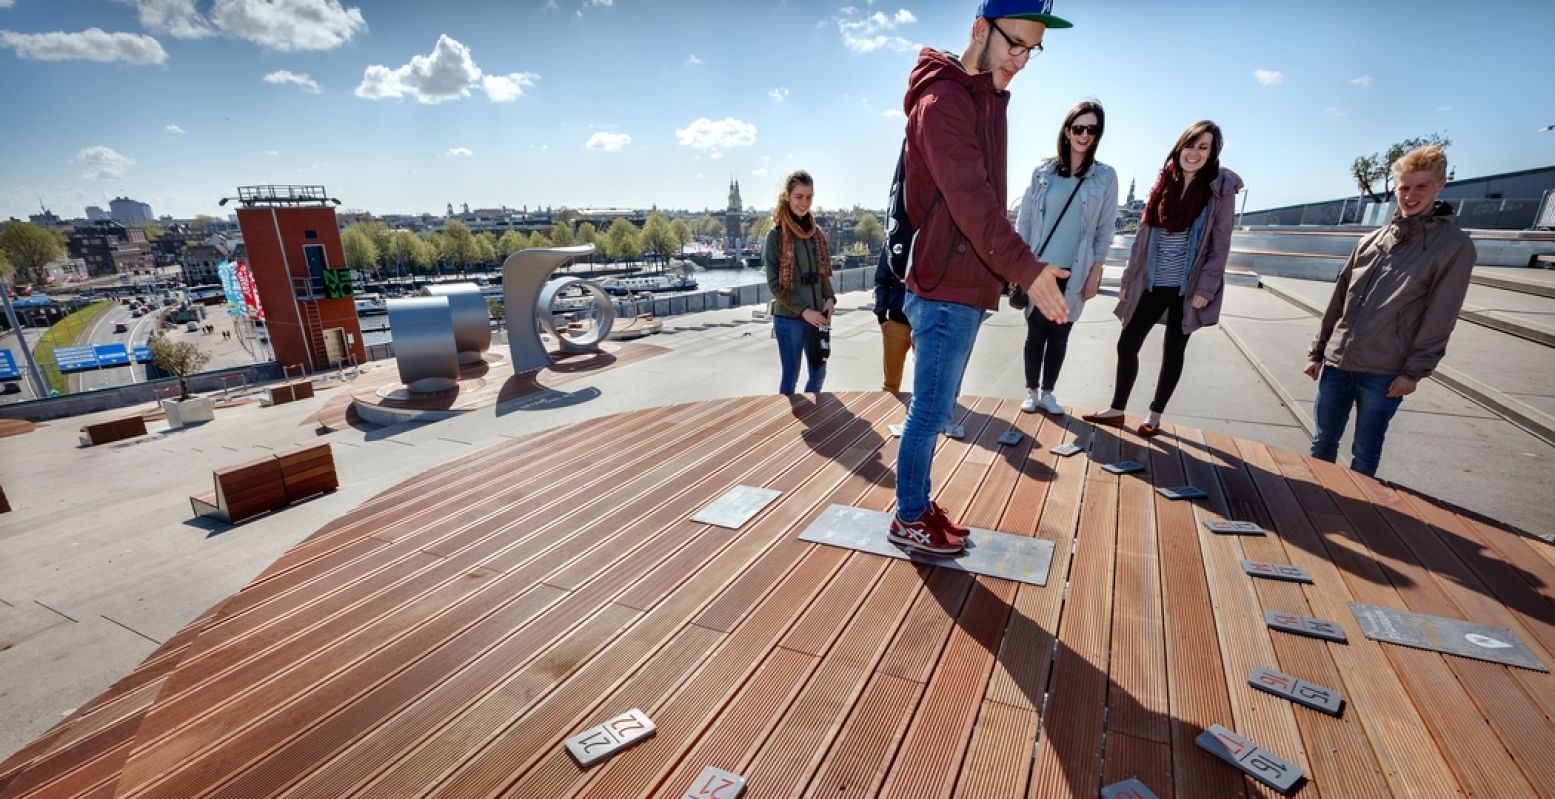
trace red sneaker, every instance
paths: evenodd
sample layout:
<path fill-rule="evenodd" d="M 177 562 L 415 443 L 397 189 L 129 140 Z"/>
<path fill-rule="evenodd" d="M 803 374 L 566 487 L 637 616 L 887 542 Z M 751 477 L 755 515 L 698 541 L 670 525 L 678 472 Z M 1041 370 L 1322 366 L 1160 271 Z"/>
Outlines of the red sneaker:
<path fill-rule="evenodd" d="M 947 533 L 930 511 L 926 510 L 915 522 L 906 522 L 894 514 L 888 534 L 888 540 L 895 545 L 929 554 L 942 555 L 954 555 L 964 550 L 964 543 L 961 538 Z"/>
<path fill-rule="evenodd" d="M 939 526 L 950 534 L 958 538 L 965 539 L 970 534 L 970 528 L 951 521 L 944 509 L 936 502 L 931 500 L 926 512 L 932 517 Z"/>

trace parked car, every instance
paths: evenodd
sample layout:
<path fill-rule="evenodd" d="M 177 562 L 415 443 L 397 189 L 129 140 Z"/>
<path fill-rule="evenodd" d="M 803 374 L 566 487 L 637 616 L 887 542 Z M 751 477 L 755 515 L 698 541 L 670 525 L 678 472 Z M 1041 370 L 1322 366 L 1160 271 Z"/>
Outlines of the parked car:
<path fill-rule="evenodd" d="M 197 332 L 201 329 L 198 323 L 194 321 L 188 321 L 185 328 L 187 332 Z"/>

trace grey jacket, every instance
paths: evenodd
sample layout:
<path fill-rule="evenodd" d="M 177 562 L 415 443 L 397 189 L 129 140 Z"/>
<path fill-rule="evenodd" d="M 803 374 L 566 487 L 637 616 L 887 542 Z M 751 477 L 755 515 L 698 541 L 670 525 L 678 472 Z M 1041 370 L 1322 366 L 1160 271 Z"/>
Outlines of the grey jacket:
<path fill-rule="evenodd" d="M 1190 249 L 1194 256 L 1185 279 L 1183 333 L 1191 333 L 1201 327 L 1217 324 L 1222 303 L 1224 275 L 1235 221 L 1235 196 L 1244 185 L 1238 175 L 1222 166 L 1211 187 L 1211 197 L 1189 237 Z M 1142 224 L 1132 246 L 1128 263 L 1121 281 L 1124 298 L 1115 308 L 1115 315 L 1126 324 L 1132 316 L 1148 287 L 1158 228 Z M 1194 309 L 1191 304 L 1192 298 L 1200 294 L 1210 301 L 1203 309 Z"/>
<path fill-rule="evenodd" d="M 1071 272 L 1065 294 L 1071 322 L 1078 320 L 1084 306 L 1080 293 L 1095 263 L 1105 261 L 1113 237 L 1118 201 L 1118 183 L 1115 170 L 1102 162 L 1093 162 L 1067 214 L 1077 215 L 1082 223 L 1081 240 L 1074 263 L 1055 265 Z M 1049 185 L 1057 171 L 1058 161 L 1050 158 L 1036 167 L 1019 207 L 1016 230 L 1034 253 L 1041 246 L 1044 227 L 1048 214 L 1057 214 L 1064 207 L 1046 208 Z"/>
<path fill-rule="evenodd" d="M 1465 297 L 1477 251 L 1468 234 L 1459 229 L 1450 206 L 1439 202 L 1430 216 L 1416 219 L 1398 218 L 1362 237 L 1339 275 L 1318 332 L 1309 349 L 1309 359 L 1347 370 L 1370 373 L 1402 375 L 1415 381 L 1431 375 L 1442 357 Z"/>

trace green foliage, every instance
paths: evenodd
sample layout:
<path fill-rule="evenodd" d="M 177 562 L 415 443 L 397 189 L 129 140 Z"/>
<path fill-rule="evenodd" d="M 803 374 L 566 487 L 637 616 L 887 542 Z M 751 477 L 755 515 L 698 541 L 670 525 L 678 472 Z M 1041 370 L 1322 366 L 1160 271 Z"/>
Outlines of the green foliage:
<path fill-rule="evenodd" d="M 496 235 L 488 231 L 484 231 L 474 237 L 474 261 L 483 265 L 494 264 L 500 259 L 496 248 L 497 240 Z"/>
<path fill-rule="evenodd" d="M 576 230 L 576 240 L 578 244 L 587 244 L 599 246 L 597 227 L 591 222 L 585 221 L 578 226 Z"/>
<path fill-rule="evenodd" d="M 0 248 L 13 268 L 16 282 L 22 284 L 43 282 L 47 275 L 47 265 L 65 252 L 65 235 L 59 231 L 38 226 L 31 223 L 14 220 L 5 223 L 0 230 Z"/>
<path fill-rule="evenodd" d="M 1372 200 L 1380 202 L 1385 194 L 1391 193 L 1393 176 L 1392 169 L 1394 163 L 1409 152 L 1419 147 L 1434 145 L 1446 148 L 1452 143 L 1449 137 L 1434 132 L 1425 136 L 1409 138 L 1392 144 L 1382 153 L 1356 157 L 1351 166 L 1351 175 L 1360 191 L 1370 196 Z M 1379 181 L 1382 185 L 1382 192 L 1378 192 L 1373 188 Z"/>
<path fill-rule="evenodd" d="M 886 232 L 873 213 L 865 212 L 858 220 L 853 229 L 854 241 L 865 243 L 870 251 L 878 250 L 883 244 Z"/>
<path fill-rule="evenodd" d="M 117 303 L 102 301 L 79 309 L 53 325 L 39 339 L 33 347 L 34 358 L 48 387 L 59 394 L 68 393 L 68 380 L 58 369 L 54 356 L 54 348 L 74 346 L 95 320 L 115 307 Z"/>
<path fill-rule="evenodd" d="M 666 260 L 678 250 L 674 234 L 667 219 L 661 213 L 653 212 L 646 221 L 641 233 L 641 245 L 643 250 L 657 255 Z"/>
<path fill-rule="evenodd" d="M 530 236 L 530 246 L 534 248 L 550 248 L 555 246 L 551 239 L 541 232 L 537 231 Z"/>
<path fill-rule="evenodd" d="M 441 259 L 446 263 L 464 267 L 474 260 L 476 253 L 475 237 L 466 224 L 455 220 L 450 220 L 444 226 L 439 241 Z"/>
<path fill-rule="evenodd" d="M 149 346 L 153 362 L 159 369 L 174 375 L 179 379 L 180 400 L 189 399 L 191 395 L 188 389 L 187 376 L 196 372 L 209 362 L 210 356 L 202 350 L 193 341 L 174 341 L 164 336 L 157 336 L 150 339 Z"/>
<path fill-rule="evenodd" d="M 14 266 L 10 263 L 9 258 L 5 253 L 3 249 L 0 249 L 0 280 L 9 280 L 15 271 Z"/>
<path fill-rule="evenodd" d="M 139 221 L 131 223 L 131 226 L 142 230 L 148 240 L 155 240 L 161 237 L 165 230 L 157 223 L 153 221 Z"/>
<path fill-rule="evenodd" d="M 678 218 L 670 223 L 671 232 L 674 238 L 674 250 L 678 253 L 688 244 L 693 240 L 693 236 L 689 224 L 683 219 Z"/>
<path fill-rule="evenodd" d="M 372 237 L 358 223 L 347 227 L 341 234 L 341 240 L 348 268 L 366 273 L 375 272 L 378 267 L 380 252 Z"/>
<path fill-rule="evenodd" d="M 577 242 L 573 230 L 569 224 L 563 223 L 555 226 L 552 231 L 551 238 L 554 246 L 559 247 L 567 247 L 574 246 Z"/>
<path fill-rule="evenodd" d="M 218 219 L 212 216 L 203 214 L 195 215 L 191 225 L 204 233 L 208 226 L 219 221 Z"/>
<path fill-rule="evenodd" d="M 392 232 L 390 248 L 384 252 L 385 264 L 404 265 L 414 271 L 427 271 L 435 259 L 435 254 L 425 240 L 408 230 L 398 230 Z"/>
<path fill-rule="evenodd" d="M 704 215 L 694 220 L 690 226 L 694 236 L 710 239 L 722 239 L 725 235 L 725 228 L 722 221 L 710 215 Z"/>
<path fill-rule="evenodd" d="M 496 252 L 503 258 L 513 253 L 530 247 L 530 239 L 525 233 L 515 230 L 507 230 L 499 239 L 496 246 Z"/>
<path fill-rule="evenodd" d="M 759 248 L 772 226 L 772 222 L 770 217 L 765 215 L 758 215 L 752 220 L 747 229 L 747 242 Z"/>
<path fill-rule="evenodd" d="M 632 260 L 641 256 L 643 252 L 643 245 L 639 229 L 629 221 L 623 218 L 617 218 L 612 223 L 608 231 L 604 248 L 605 253 L 608 257 L 620 260 Z"/>

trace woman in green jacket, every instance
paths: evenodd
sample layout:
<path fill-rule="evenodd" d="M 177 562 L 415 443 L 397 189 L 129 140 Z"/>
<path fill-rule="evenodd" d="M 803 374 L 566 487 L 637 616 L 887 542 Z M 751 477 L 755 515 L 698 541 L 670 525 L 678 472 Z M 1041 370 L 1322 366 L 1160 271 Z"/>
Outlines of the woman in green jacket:
<path fill-rule="evenodd" d="M 807 394 L 820 391 L 824 380 L 826 351 L 821 345 L 827 341 L 835 297 L 831 281 L 832 269 L 826 238 L 810 211 L 814 196 L 813 178 L 806 172 L 798 169 L 787 177 L 773 212 L 773 226 L 765 239 L 763 257 L 768 285 L 774 299 L 771 307 L 782 372 L 779 390 L 781 394 L 793 394 L 797 382 L 800 354 L 804 353 L 808 367 Z"/>

